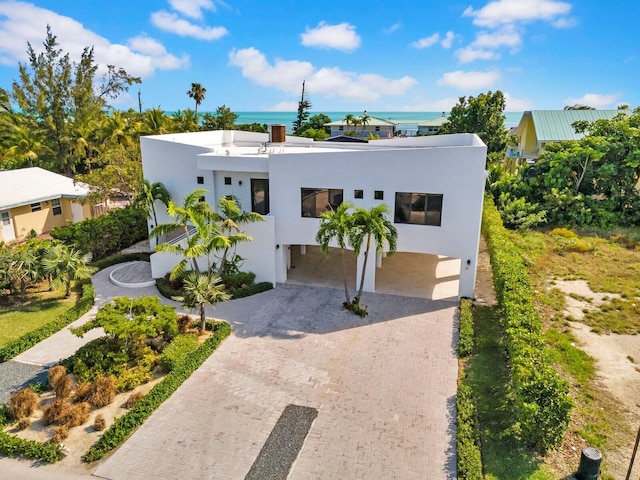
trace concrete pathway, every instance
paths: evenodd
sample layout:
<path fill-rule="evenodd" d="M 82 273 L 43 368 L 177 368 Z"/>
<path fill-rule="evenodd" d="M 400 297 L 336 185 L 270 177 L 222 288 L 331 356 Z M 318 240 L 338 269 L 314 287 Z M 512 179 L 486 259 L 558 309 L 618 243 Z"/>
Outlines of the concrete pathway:
<path fill-rule="evenodd" d="M 370 316 L 363 319 L 341 311 L 342 292 L 338 289 L 283 284 L 270 292 L 220 304 L 213 315 L 231 322 L 235 333 L 113 455 L 95 469 L 93 475 L 105 479 L 243 479 L 287 404 L 315 407 L 319 412 L 288 479 L 455 479 L 455 397 L 457 376 L 455 302 L 365 293 L 363 302 L 369 305 Z M 157 295 L 156 287 L 124 289 L 108 282 L 109 268 L 93 276 L 99 305 L 115 296 Z M 57 340 L 35 347 L 35 351 L 24 352 L 22 361 L 47 364 L 62 357 L 61 348 L 73 348 L 61 331 Z M 64 478 L 62 471 L 46 466 L 39 468 L 40 476 L 24 462 L 1 458 L 0 471 L 19 472 L 13 478 Z M 178 305 L 163 298 L 166 304 Z"/>

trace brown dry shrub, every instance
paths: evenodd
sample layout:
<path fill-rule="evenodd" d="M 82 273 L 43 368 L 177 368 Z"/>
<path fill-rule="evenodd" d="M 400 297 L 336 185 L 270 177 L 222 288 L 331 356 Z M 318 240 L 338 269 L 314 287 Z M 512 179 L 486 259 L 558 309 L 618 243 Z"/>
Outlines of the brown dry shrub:
<path fill-rule="evenodd" d="M 60 399 L 56 399 L 50 404 L 44 408 L 43 413 L 43 420 L 46 425 L 63 423 L 61 420 L 67 415 L 70 405 L 67 400 Z"/>
<path fill-rule="evenodd" d="M 71 395 L 72 379 L 67 375 L 61 376 L 63 377 L 58 377 L 53 385 L 52 385 L 57 399 L 67 399 Z"/>
<path fill-rule="evenodd" d="M 78 382 L 75 387 L 73 398 L 73 402 L 75 403 L 88 401 L 90 396 L 92 392 L 92 385 L 87 382 Z"/>
<path fill-rule="evenodd" d="M 187 315 L 181 315 L 177 320 L 179 333 L 184 334 L 188 333 L 191 324 L 191 320 L 189 316 Z"/>
<path fill-rule="evenodd" d="M 101 376 L 95 380 L 92 386 L 92 392 L 88 400 L 90 404 L 97 408 L 101 408 L 111 403 L 115 396 L 116 391 L 114 378 L 108 376 Z"/>
<path fill-rule="evenodd" d="M 61 365 L 57 365 L 50 368 L 48 372 L 48 381 L 50 386 L 54 389 L 56 384 L 59 380 L 61 378 L 66 376 L 66 368 Z"/>
<path fill-rule="evenodd" d="M 24 417 L 20 419 L 17 425 L 17 429 L 20 430 L 24 430 L 30 427 L 31 423 L 31 421 L 28 417 Z"/>
<path fill-rule="evenodd" d="M 123 405 L 124 408 L 130 409 L 144 397 L 144 394 L 138 391 L 131 394 Z"/>
<path fill-rule="evenodd" d="M 25 388 L 11 395 L 9 402 L 9 414 L 15 419 L 22 419 L 31 416 L 35 410 L 38 402 L 38 396 L 34 391 L 29 388 Z"/>
<path fill-rule="evenodd" d="M 69 429 L 67 425 L 59 425 L 61 426 L 54 427 L 53 432 L 52 441 L 55 443 L 59 444 L 69 436 Z"/>
<path fill-rule="evenodd" d="M 105 429 L 106 425 L 106 421 L 103 415 L 99 414 L 95 417 L 93 426 L 94 430 L 99 431 L 101 431 Z"/>
<path fill-rule="evenodd" d="M 82 403 L 72 404 L 68 404 L 68 407 L 59 422 L 61 425 L 65 425 L 69 427 L 73 427 L 78 426 L 84 423 L 88 420 L 91 407 L 86 401 Z"/>

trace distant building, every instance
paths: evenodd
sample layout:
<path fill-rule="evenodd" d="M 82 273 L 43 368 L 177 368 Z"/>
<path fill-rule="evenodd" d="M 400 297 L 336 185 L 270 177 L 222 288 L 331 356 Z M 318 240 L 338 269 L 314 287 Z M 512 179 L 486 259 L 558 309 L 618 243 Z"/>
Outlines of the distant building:
<path fill-rule="evenodd" d="M 431 135 L 436 134 L 444 123 L 448 121 L 448 119 L 443 111 L 442 116 L 432 120 L 422 121 L 417 121 L 418 129 L 417 133 L 420 135 Z"/>
<path fill-rule="evenodd" d="M 214 206 L 220 197 L 233 195 L 244 210 L 260 213 L 266 221 L 243 225 L 243 230 L 255 240 L 238 245 L 237 254 L 244 259 L 243 269 L 256 273 L 256 280 L 277 283 L 285 282 L 292 267 L 292 249 L 299 251 L 303 259 L 307 246 L 315 246 L 321 213 L 346 201 L 360 207 L 369 208 L 384 203 L 391 207 L 391 219 L 398 232 L 397 255 L 410 254 L 437 256 L 457 261 L 459 272 L 458 296 L 473 297 L 484 192 L 486 147 L 476 134 L 464 134 L 384 139 L 369 143 L 321 142 L 299 137 L 284 136 L 284 128 L 281 135 L 234 131 L 213 131 L 146 136 L 140 138 L 144 177 L 151 182 L 163 182 L 177 204 L 196 188 L 209 190 L 202 200 Z M 373 292 L 381 285 L 376 282 L 376 271 L 385 272 L 386 262 L 383 253 L 369 255 L 370 266 L 365 270 L 364 291 Z M 163 277 L 181 260 L 177 255 L 158 251 L 151 256 L 153 278 Z M 360 278 L 365 263 L 362 251 L 351 281 Z M 424 270 L 425 283 L 437 277 L 436 271 Z M 158 207 L 159 224 L 172 220 Z M 159 241 L 182 242 L 180 238 L 164 238 Z"/>
<path fill-rule="evenodd" d="M 349 124 L 344 120 L 327 123 L 324 126 L 330 129 L 330 136 L 333 137 L 343 135 L 352 135 L 361 138 L 367 138 L 371 135 L 380 137 L 381 139 L 386 138 L 392 138 L 396 136 L 397 128 L 397 122 L 391 120 L 387 120 L 376 117 L 370 116 L 366 125 L 360 124 L 357 125 Z"/>
<path fill-rule="evenodd" d="M 512 159 L 521 159 L 533 162 L 541 155 L 548 143 L 566 140 L 579 140 L 585 135 L 576 132 L 572 125 L 575 121 L 585 121 L 592 122 L 599 119 L 611 119 L 624 111 L 619 110 L 534 110 L 525 111 L 516 130 L 516 135 L 520 138 L 518 146 L 508 146 L 505 158 Z"/>
<path fill-rule="evenodd" d="M 69 222 L 75 222 L 91 217 L 91 207 L 80 203 L 89 193 L 88 186 L 74 182 L 73 179 L 36 167 L 15 170 L 0 170 L 0 241 L 8 242 L 28 238 L 34 231 L 36 235 L 47 233 L 55 226 L 64 226 Z"/>

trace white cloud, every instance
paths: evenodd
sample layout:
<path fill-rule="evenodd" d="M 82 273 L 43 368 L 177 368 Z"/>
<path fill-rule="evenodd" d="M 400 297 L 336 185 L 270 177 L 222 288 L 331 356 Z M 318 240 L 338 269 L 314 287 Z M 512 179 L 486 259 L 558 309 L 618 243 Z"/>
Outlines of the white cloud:
<path fill-rule="evenodd" d="M 326 67 L 318 69 L 308 62 L 293 60 L 276 60 L 272 65 L 268 62 L 264 54 L 252 47 L 247 49 L 233 50 L 229 53 L 229 65 L 240 68 L 243 76 L 260 85 L 273 88 L 294 95 L 299 93 L 302 81 L 305 81 L 309 92 L 314 95 L 321 95 L 327 98 L 339 97 L 353 101 L 376 101 L 384 95 L 401 95 L 418 82 L 414 78 L 406 76 L 398 79 L 389 79 L 377 74 L 366 73 L 362 74 L 345 71 L 335 67 L 331 68 Z"/>
<path fill-rule="evenodd" d="M 560 18 L 552 22 L 553 26 L 560 29 L 565 28 L 570 28 L 576 26 L 578 22 L 575 18 L 571 18 L 569 17 L 567 18 Z"/>
<path fill-rule="evenodd" d="M 402 22 L 398 22 L 385 29 L 382 31 L 386 34 L 390 34 L 398 30 L 403 26 Z"/>
<path fill-rule="evenodd" d="M 420 49 L 427 48 L 432 46 L 439 42 L 440 38 L 439 33 L 435 33 L 428 37 L 424 37 L 418 40 L 411 43 L 410 45 L 415 48 Z"/>
<path fill-rule="evenodd" d="M 298 106 L 298 102 L 292 101 L 282 101 L 268 109 L 268 111 L 279 112 L 288 112 L 297 111 Z"/>
<path fill-rule="evenodd" d="M 302 41 L 302 45 L 309 47 L 326 48 L 336 49 L 348 52 L 356 50 L 361 45 L 361 39 L 355 30 L 355 26 L 348 23 L 343 23 L 335 25 L 329 25 L 324 22 L 320 22 L 317 27 L 311 29 L 307 27 L 305 33 L 301 34 Z"/>
<path fill-rule="evenodd" d="M 459 71 L 449 72 L 445 73 L 436 83 L 440 86 L 448 86 L 463 90 L 472 90 L 492 87 L 496 81 L 500 78 L 499 72 L 495 71 L 479 72 L 481 71 L 472 71 L 466 72 L 458 70 Z"/>
<path fill-rule="evenodd" d="M 483 31 L 478 33 L 475 40 L 471 45 L 475 47 L 492 49 L 496 49 L 502 47 L 507 47 L 516 48 L 520 46 L 522 42 L 521 35 L 512 28 L 506 28 L 491 32 Z"/>
<path fill-rule="evenodd" d="M 443 48 L 448 49 L 452 47 L 453 41 L 455 39 L 455 35 L 452 31 L 448 31 L 443 39 L 442 38 L 441 44 Z"/>
<path fill-rule="evenodd" d="M 186 20 L 179 18 L 176 14 L 164 11 L 158 11 L 151 14 L 151 21 L 153 25 L 162 30 L 185 37 L 191 37 L 202 40 L 216 40 L 228 34 L 226 27 L 204 27 L 193 24 Z"/>
<path fill-rule="evenodd" d="M 473 23 L 480 26 L 494 28 L 500 25 L 518 22 L 530 22 L 538 20 L 549 21 L 553 21 L 562 16 L 566 15 L 570 12 L 572 7 L 570 3 L 554 0 L 494 0 L 478 10 L 468 7 L 464 12 L 464 16 L 469 16 L 474 18 Z"/>
<path fill-rule="evenodd" d="M 605 109 L 608 107 L 615 107 L 615 103 L 620 99 L 622 93 L 606 94 L 600 94 L 588 93 L 578 98 L 569 98 L 565 100 L 565 105 L 574 105 L 576 104 L 589 106 L 598 109 Z"/>
<path fill-rule="evenodd" d="M 189 56 L 177 57 L 169 52 L 158 42 L 147 37 L 139 37 L 131 39 L 125 44 L 119 43 L 112 43 L 107 39 L 87 29 L 80 23 L 70 18 L 25 2 L 16 1 L 0 2 L 0 62 L 11 67 L 28 60 L 26 50 L 28 41 L 37 52 L 42 50 L 42 43 L 45 39 L 47 23 L 51 26 L 52 32 L 56 36 L 61 49 L 68 53 L 73 61 L 79 61 L 83 49 L 88 46 L 94 46 L 94 58 L 99 67 L 99 73 L 104 73 L 108 64 L 123 68 L 131 75 L 145 77 L 152 76 L 157 69 L 173 69 L 182 68 L 189 65 Z"/>
<path fill-rule="evenodd" d="M 460 63 L 465 64 L 479 59 L 482 60 L 492 60 L 499 59 L 500 55 L 494 51 L 483 49 L 474 48 L 473 46 L 468 46 L 463 48 L 456 50 L 455 55 L 458 59 Z"/>
<path fill-rule="evenodd" d="M 526 99 L 515 98 L 508 93 L 504 91 L 505 102 L 506 106 L 505 111 L 521 112 L 527 110 L 531 110 L 533 107 L 533 103 Z"/>
<path fill-rule="evenodd" d="M 169 3 L 172 9 L 180 13 L 185 16 L 199 20 L 203 18 L 203 10 L 216 11 L 216 6 L 212 0 L 169 0 Z"/>

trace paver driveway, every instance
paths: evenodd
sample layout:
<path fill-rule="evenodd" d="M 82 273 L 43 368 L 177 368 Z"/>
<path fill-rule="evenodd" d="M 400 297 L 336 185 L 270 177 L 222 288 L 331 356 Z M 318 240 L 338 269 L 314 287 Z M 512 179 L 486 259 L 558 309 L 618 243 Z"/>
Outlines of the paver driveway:
<path fill-rule="evenodd" d="M 456 331 L 456 303 L 378 294 L 365 294 L 364 300 L 371 314 L 363 320 L 340 309 L 342 292 L 336 289 L 291 285 L 284 285 L 263 294 L 219 305 L 215 316 L 232 322 L 235 331 L 187 382 L 105 463 L 93 475 L 110 479 L 244 479 L 286 405 L 291 404 L 315 407 L 319 412 L 288 478 L 292 480 L 329 479 L 455 479 L 455 401 L 457 366 L 455 353 Z"/>

